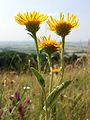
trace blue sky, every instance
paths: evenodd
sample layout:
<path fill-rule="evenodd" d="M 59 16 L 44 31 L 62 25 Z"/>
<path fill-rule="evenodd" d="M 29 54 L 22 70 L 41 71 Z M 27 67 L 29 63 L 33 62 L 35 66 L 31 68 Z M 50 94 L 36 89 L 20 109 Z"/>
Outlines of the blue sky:
<path fill-rule="evenodd" d="M 57 18 L 59 17 L 59 13 L 62 11 L 65 15 L 66 17 L 68 12 L 70 13 L 74 13 L 79 18 L 80 22 L 80 23 L 79 27 L 73 30 L 67 37 L 67 41 L 85 41 L 89 39 L 90 37 L 90 4 L 90 0 L 0 0 L 0 41 L 8 40 L 9 41 L 17 40 L 17 41 L 33 39 L 28 35 L 27 34 L 27 30 L 26 32 L 25 27 L 20 25 L 15 22 L 14 17 L 19 11 L 22 13 L 26 12 L 26 11 L 30 12 L 31 11 L 40 11 L 42 13 L 46 14 L 51 15 Z M 46 35 L 46 32 L 48 33 L 47 34 L 52 34 L 52 38 L 57 39 L 59 39 L 59 37 L 55 34 L 49 31 L 47 31 L 46 30 L 46 25 L 42 25 L 40 30 L 39 30 L 37 34 L 38 36 L 42 35 Z"/>

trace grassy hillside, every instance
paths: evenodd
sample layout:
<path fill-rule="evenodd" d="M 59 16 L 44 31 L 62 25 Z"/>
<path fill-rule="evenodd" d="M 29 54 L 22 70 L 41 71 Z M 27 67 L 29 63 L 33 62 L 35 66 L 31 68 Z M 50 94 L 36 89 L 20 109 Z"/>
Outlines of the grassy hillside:
<path fill-rule="evenodd" d="M 40 100 L 42 96 L 41 88 L 40 87 L 32 73 L 26 74 L 22 73 L 18 74 L 17 72 L 8 71 L 6 72 L 2 71 L 0 74 L 0 116 L 2 120 L 22 120 L 21 115 L 25 116 L 24 117 L 23 120 L 40 120 L 40 115 L 44 113 L 43 112 L 41 109 L 42 107 Z M 87 63 L 79 66 L 79 65 L 74 66 L 70 65 L 65 68 L 65 71 L 64 80 L 72 80 L 72 82 L 68 88 L 59 96 L 57 106 L 57 120 L 89 120 L 90 118 L 90 56 L 88 56 Z M 43 75 L 46 81 L 45 81 L 47 85 L 46 84 L 46 89 L 48 92 L 48 87 L 49 77 L 48 73 Z M 57 79 L 59 79 L 59 74 L 55 74 L 55 79 L 54 83 L 56 84 Z M 28 99 L 28 108 L 25 106 Z M 15 102 L 14 96 L 18 102 Z M 41 120 L 43 120 L 43 117 L 41 117 Z M 12 110 L 13 108 L 13 112 L 11 112 Z M 17 105 L 15 104 L 18 103 Z M 13 107 L 16 106 L 15 108 Z"/>

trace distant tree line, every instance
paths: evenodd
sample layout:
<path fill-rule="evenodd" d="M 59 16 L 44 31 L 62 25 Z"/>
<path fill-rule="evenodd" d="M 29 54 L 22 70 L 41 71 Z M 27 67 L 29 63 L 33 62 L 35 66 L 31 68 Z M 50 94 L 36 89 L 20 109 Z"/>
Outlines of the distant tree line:
<path fill-rule="evenodd" d="M 25 72 L 30 70 L 30 67 L 34 67 L 37 68 L 37 61 L 36 56 L 37 58 L 36 54 L 30 54 L 29 56 L 29 54 L 13 51 L 2 51 L 4 52 L 0 52 L 0 70 L 13 70 L 17 71 L 21 72 L 19 71 L 23 71 Z M 65 65 L 76 63 L 75 62 L 79 57 L 75 54 L 73 54 L 70 56 L 67 55 L 69 54 L 65 54 L 64 61 L 65 61 Z M 45 68 L 45 67 L 49 67 L 48 66 L 47 56 L 45 54 L 41 54 L 41 67 L 43 71 Z M 60 61 L 59 62 L 60 58 L 58 53 L 55 53 L 52 57 L 52 62 L 53 60 L 54 64 L 58 64 Z"/>

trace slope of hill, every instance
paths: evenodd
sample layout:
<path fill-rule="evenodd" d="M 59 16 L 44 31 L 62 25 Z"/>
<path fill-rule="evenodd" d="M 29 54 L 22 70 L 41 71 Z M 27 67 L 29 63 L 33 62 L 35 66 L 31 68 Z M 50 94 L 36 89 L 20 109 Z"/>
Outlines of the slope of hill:
<path fill-rule="evenodd" d="M 26 41 L 28 40 L 24 41 L 4 41 L 0 42 L 0 52 L 5 51 L 16 51 L 25 53 L 29 54 L 34 53 L 36 53 L 35 48 L 35 46 L 34 41 L 30 40 L 32 41 Z M 70 54 L 75 53 L 79 53 L 77 54 L 81 53 L 85 53 L 87 50 L 87 42 L 67 42 L 65 48 L 66 48 L 66 52 L 68 52 Z"/>

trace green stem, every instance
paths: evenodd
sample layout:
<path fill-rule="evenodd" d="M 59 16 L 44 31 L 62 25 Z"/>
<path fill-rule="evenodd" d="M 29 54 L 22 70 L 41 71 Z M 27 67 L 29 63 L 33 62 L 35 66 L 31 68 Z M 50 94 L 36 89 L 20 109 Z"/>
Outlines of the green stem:
<path fill-rule="evenodd" d="M 35 41 L 36 49 L 37 56 L 38 66 L 38 70 L 40 73 L 40 54 L 38 46 L 37 38 L 36 34 L 33 34 L 33 37 Z"/>
<path fill-rule="evenodd" d="M 52 116 L 53 120 L 56 120 L 56 112 L 57 114 L 56 109 L 56 103 L 52 110 Z"/>
<path fill-rule="evenodd" d="M 48 113 L 47 106 L 46 97 L 46 93 L 44 88 L 43 87 L 43 91 L 45 103 L 45 120 L 48 120 Z"/>
<path fill-rule="evenodd" d="M 65 40 L 65 36 L 63 36 L 62 39 L 62 43 L 61 56 L 61 66 L 62 70 L 61 77 L 61 81 L 60 82 L 64 81 L 63 80 L 64 70 L 64 52 Z"/>
<path fill-rule="evenodd" d="M 48 55 L 48 59 L 50 70 L 51 75 L 50 79 L 49 90 L 49 95 L 52 91 L 53 87 L 53 77 L 52 64 L 51 55 Z M 49 116 L 50 120 L 53 118 L 53 120 L 56 120 L 56 104 L 54 108 L 51 109 L 53 110 L 49 110 Z M 55 115 L 55 116 L 54 117 L 54 115 Z"/>
<path fill-rule="evenodd" d="M 50 79 L 49 90 L 49 95 L 51 93 L 52 89 L 52 85 L 53 77 L 52 64 L 51 55 L 48 55 L 48 59 L 50 70 L 51 75 Z"/>

